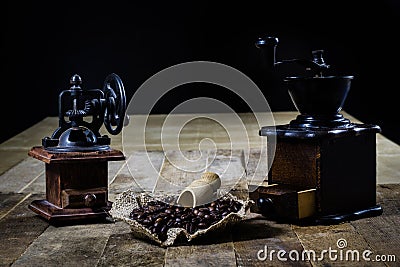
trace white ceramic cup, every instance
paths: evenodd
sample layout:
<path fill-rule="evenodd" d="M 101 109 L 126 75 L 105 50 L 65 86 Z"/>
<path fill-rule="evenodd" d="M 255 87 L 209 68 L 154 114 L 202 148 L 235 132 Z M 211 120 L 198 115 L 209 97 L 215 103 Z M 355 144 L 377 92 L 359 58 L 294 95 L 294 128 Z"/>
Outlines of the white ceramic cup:
<path fill-rule="evenodd" d="M 206 172 L 202 174 L 200 179 L 195 180 L 187 187 L 181 192 L 178 198 L 177 203 L 182 206 L 187 207 L 194 207 L 209 203 L 217 199 L 217 191 L 221 185 L 221 180 L 219 176 L 215 173 L 211 172 Z"/>

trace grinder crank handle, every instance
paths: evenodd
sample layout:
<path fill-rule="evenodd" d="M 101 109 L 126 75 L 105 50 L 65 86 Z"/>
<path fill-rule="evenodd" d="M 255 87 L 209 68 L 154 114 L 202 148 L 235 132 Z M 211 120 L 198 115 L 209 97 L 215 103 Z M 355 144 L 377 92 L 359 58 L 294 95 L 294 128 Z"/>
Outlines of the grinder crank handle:
<path fill-rule="evenodd" d="M 279 39 L 275 37 L 268 36 L 268 37 L 258 39 L 255 44 L 257 48 L 261 49 L 264 58 L 267 65 L 267 67 L 272 69 L 276 64 L 276 47 L 279 43 Z"/>
<path fill-rule="evenodd" d="M 269 70 L 280 64 L 295 63 L 301 65 L 306 68 L 306 70 L 312 71 L 315 75 L 322 76 L 322 71 L 327 69 L 331 66 L 325 64 L 323 57 L 323 50 L 316 50 L 312 51 L 312 55 L 313 59 L 312 60 L 306 59 L 290 59 L 278 61 L 276 59 L 276 48 L 279 42 L 278 38 L 270 36 L 266 36 L 268 37 L 258 39 L 255 44 L 261 51 L 268 69 Z"/>

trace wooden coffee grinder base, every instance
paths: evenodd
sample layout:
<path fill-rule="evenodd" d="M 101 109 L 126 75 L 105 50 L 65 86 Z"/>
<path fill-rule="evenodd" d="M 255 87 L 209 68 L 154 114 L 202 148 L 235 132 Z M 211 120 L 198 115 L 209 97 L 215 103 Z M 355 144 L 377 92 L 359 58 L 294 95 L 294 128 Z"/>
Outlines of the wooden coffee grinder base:
<path fill-rule="evenodd" d="M 276 138 L 276 150 L 268 141 L 269 160 L 273 159 L 268 175 L 267 185 L 260 186 L 249 195 L 255 202 L 264 202 L 264 211 L 274 213 L 279 219 L 298 220 L 308 218 L 312 218 L 316 223 L 329 224 L 366 217 L 380 215 L 383 209 L 376 202 L 376 133 L 380 132 L 379 126 L 363 124 L 351 124 L 341 128 L 322 128 L 316 129 L 292 127 L 288 125 L 279 125 L 275 127 L 264 126 L 260 131 L 261 136 Z"/>
<path fill-rule="evenodd" d="M 126 159 L 121 151 L 112 149 L 102 151 L 53 153 L 46 150 L 40 146 L 32 148 L 27 155 L 45 162 L 46 180 L 46 200 L 34 200 L 28 207 L 47 221 L 56 223 L 86 220 L 103 220 L 108 217 L 108 212 L 112 204 L 108 199 L 108 161 L 117 161 Z"/>

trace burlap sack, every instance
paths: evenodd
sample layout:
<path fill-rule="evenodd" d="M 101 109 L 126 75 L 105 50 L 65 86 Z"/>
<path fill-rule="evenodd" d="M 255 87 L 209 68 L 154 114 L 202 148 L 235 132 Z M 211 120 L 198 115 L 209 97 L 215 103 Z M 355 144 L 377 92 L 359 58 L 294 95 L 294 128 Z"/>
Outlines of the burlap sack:
<path fill-rule="evenodd" d="M 213 231 L 220 230 L 239 221 L 243 220 L 250 211 L 250 206 L 255 203 L 251 200 L 241 200 L 229 193 L 223 195 L 224 198 L 230 198 L 241 203 L 242 205 L 239 211 L 230 213 L 219 221 L 205 229 L 198 230 L 192 234 L 188 233 L 184 228 L 169 228 L 167 234 L 167 239 L 164 241 L 160 240 L 156 234 L 151 233 L 151 231 L 136 221 L 130 218 L 129 215 L 134 208 L 140 207 L 153 200 L 161 200 L 165 201 L 165 199 L 156 198 L 144 193 L 138 193 L 131 190 L 128 190 L 118 195 L 115 202 L 113 202 L 112 207 L 109 213 L 116 220 L 121 220 L 130 225 L 133 234 L 138 238 L 152 241 L 161 246 L 164 247 L 190 242 L 197 237 L 204 235 Z M 165 198 L 172 199 L 173 195 Z"/>

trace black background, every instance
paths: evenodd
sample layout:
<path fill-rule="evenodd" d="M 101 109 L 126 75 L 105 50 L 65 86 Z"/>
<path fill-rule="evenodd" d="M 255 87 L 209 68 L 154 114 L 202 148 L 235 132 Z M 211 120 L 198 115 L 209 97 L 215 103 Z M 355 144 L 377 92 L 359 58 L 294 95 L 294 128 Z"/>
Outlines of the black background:
<path fill-rule="evenodd" d="M 29 127 L 46 117 L 58 115 L 58 94 L 69 87 L 69 78 L 76 73 L 82 77 L 84 89 L 101 88 L 105 77 L 112 72 L 117 73 L 123 80 L 128 100 L 142 83 L 159 71 L 176 64 L 192 61 L 212 61 L 222 63 L 238 69 L 254 81 L 263 92 L 273 111 L 295 110 L 281 78 L 295 73 L 297 69 L 289 67 L 271 75 L 266 72 L 260 53 L 254 44 L 258 37 L 269 35 L 277 36 L 280 41 L 277 50 L 277 59 L 310 58 L 312 49 L 325 49 L 325 61 L 332 66 L 331 71 L 336 74 L 354 75 L 352 86 L 344 106 L 344 110 L 366 123 L 378 124 L 382 129 L 382 134 L 400 144 L 397 96 L 399 89 L 399 70 L 400 1 L 392 0 L 375 1 L 243 1 L 239 2 L 203 1 L 147 1 L 143 2 L 127 1 L 28 1 L 24 3 L 17 1 L 8 1 L 2 31 L 2 79 L 1 130 L 0 143 Z M 228 104 L 238 112 L 245 112 L 249 109 L 227 90 L 206 84 L 189 85 L 177 87 L 158 102 L 153 113 L 167 113 L 181 101 L 199 96 L 214 97 Z M 56 129 L 49 129 L 49 134 Z"/>

